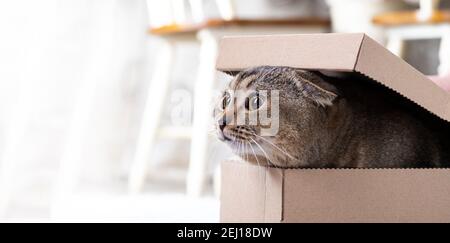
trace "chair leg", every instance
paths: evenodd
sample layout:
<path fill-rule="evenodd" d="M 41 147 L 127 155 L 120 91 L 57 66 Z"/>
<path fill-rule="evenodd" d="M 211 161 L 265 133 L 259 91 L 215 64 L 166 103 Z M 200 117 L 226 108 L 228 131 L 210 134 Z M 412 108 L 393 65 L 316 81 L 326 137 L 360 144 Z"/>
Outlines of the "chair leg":
<path fill-rule="evenodd" d="M 230 20 L 236 17 L 235 14 L 235 4 L 234 0 L 216 0 L 216 5 L 218 6 L 219 12 L 222 18 L 226 20 Z"/>
<path fill-rule="evenodd" d="M 405 42 L 401 37 L 397 36 L 389 36 L 387 45 L 387 49 L 389 50 L 396 55 L 401 58 L 405 57 L 404 56 Z"/>
<path fill-rule="evenodd" d="M 147 172 L 150 155 L 152 149 L 155 141 L 160 120 L 169 86 L 170 76 L 173 61 L 174 49 L 174 44 L 166 40 L 161 46 L 160 53 L 157 59 L 157 66 L 154 71 L 152 79 L 148 89 L 147 98 L 142 119 L 134 156 L 129 175 L 129 182 L 128 186 L 131 193 L 136 193 L 140 192 L 143 186 Z"/>
<path fill-rule="evenodd" d="M 210 117 L 212 113 L 211 108 L 211 99 L 213 91 L 216 73 L 215 68 L 218 44 L 217 39 L 210 31 L 203 31 L 199 33 L 199 38 L 201 43 L 200 58 L 200 64 L 194 92 L 194 109 L 193 126 L 190 156 L 190 161 L 187 178 L 187 194 L 191 196 L 198 196 L 202 193 L 207 174 L 207 154 L 209 125 Z"/>
<path fill-rule="evenodd" d="M 441 40 L 440 51 L 439 55 L 440 61 L 439 69 L 438 70 L 439 75 L 442 76 L 450 74 L 450 27 L 449 27 L 446 32 L 443 36 Z"/>

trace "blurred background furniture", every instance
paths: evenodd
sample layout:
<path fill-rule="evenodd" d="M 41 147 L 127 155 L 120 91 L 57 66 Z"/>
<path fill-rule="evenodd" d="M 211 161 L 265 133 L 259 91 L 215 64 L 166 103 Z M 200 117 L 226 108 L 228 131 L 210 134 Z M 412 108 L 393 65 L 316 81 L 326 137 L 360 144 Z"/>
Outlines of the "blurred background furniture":
<path fill-rule="evenodd" d="M 393 1 L 387 0 L 326 0 L 327 3 L 330 9 L 330 14 L 332 22 L 333 32 L 348 33 L 363 32 L 367 34 L 372 38 L 383 44 L 385 43 L 385 32 L 383 28 L 373 24 L 372 20 L 373 16 L 383 13 L 411 9 L 412 7 L 405 2 L 400 0 Z"/>
<path fill-rule="evenodd" d="M 160 38 L 165 42 L 159 61 L 160 66 L 154 74 L 148 93 L 147 102 L 142 121 L 134 161 L 131 168 L 129 178 L 129 188 L 131 192 L 139 192 L 142 188 L 149 166 L 151 149 L 161 131 L 170 131 L 174 138 L 190 138 L 191 144 L 186 186 L 188 195 L 198 196 L 203 192 L 208 178 L 207 148 L 211 124 L 211 105 L 212 94 L 216 81 L 215 61 L 220 38 L 224 36 L 241 35 L 319 33 L 328 32 L 330 28 L 330 21 L 326 18 L 313 17 L 289 19 L 240 19 L 235 16 L 235 2 L 231 0 L 216 0 L 217 5 L 220 15 L 219 19 L 205 19 L 203 12 L 203 0 L 193 0 L 189 1 L 192 22 L 184 22 L 187 18 L 179 17 L 180 13 L 186 12 L 186 1 L 176 0 L 172 2 L 172 12 L 178 12 L 179 21 L 173 18 L 172 23 L 149 29 L 151 34 Z M 169 127 L 160 129 L 159 126 L 165 99 L 168 95 L 169 75 L 173 71 L 172 66 L 174 46 L 183 41 L 197 41 L 200 45 L 198 74 L 194 87 L 194 111 L 192 127 L 178 128 Z"/>
<path fill-rule="evenodd" d="M 420 9 L 417 11 L 407 11 L 383 13 L 374 17 L 373 22 L 377 25 L 385 27 L 388 30 L 386 34 L 388 39 L 387 48 L 400 57 L 404 57 L 405 42 L 410 40 L 431 39 L 440 39 L 441 41 L 439 53 L 440 65 L 438 69 L 438 75 L 444 75 L 450 73 L 450 10 L 438 10 L 439 0 L 420 0 Z"/>
<path fill-rule="evenodd" d="M 151 28 L 149 31 L 152 35 L 159 38 L 161 43 L 161 47 L 156 57 L 156 66 L 148 90 L 141 123 L 138 135 L 133 161 L 130 169 L 128 186 L 130 192 L 137 193 L 141 191 L 149 168 L 148 163 L 152 156 L 151 153 L 158 135 L 175 138 L 185 138 L 190 139 L 192 130 L 188 127 L 167 127 L 159 128 L 163 110 L 166 104 L 167 98 L 169 92 L 171 73 L 174 72 L 173 68 L 176 46 L 184 42 L 197 42 L 197 29 L 194 24 L 187 25 L 187 11 L 186 6 L 188 2 L 183 0 L 170 0 L 167 17 L 163 21 L 167 22 L 158 27 Z M 198 5 L 202 2 L 192 0 L 190 1 L 192 12 L 192 18 L 198 22 L 202 15 L 201 9 Z M 152 10 L 156 12 L 164 10 Z"/>

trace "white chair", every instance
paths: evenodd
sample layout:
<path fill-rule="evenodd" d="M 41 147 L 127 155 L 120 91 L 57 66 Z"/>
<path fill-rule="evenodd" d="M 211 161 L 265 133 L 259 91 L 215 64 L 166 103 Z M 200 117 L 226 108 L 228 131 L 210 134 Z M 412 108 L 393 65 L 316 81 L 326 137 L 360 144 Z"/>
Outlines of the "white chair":
<path fill-rule="evenodd" d="M 137 193 L 141 191 L 149 169 L 148 164 L 151 157 L 151 151 L 158 137 L 162 136 L 176 138 L 190 138 L 191 134 L 191 129 L 187 127 L 160 127 L 161 116 L 169 90 L 170 82 L 170 75 L 173 71 L 173 64 L 176 50 L 175 45 L 185 42 L 198 42 L 196 35 L 197 31 L 195 28 L 185 27 L 187 21 L 186 8 L 187 3 L 183 0 L 173 0 L 164 3 L 170 3 L 170 13 L 166 14 L 166 19 L 161 20 L 157 23 L 161 26 L 151 28 L 150 32 L 153 36 L 157 36 L 161 41 L 159 52 L 156 57 L 156 65 L 147 94 L 147 99 L 144 110 L 134 156 L 129 175 L 129 191 L 133 193 Z M 192 0 L 188 2 L 192 4 L 191 9 L 194 14 L 192 17 L 196 22 L 201 18 L 202 13 L 196 5 L 196 0 Z M 151 7 L 152 2 L 149 0 L 147 4 Z M 158 7 L 154 1 L 153 7 Z M 188 26 L 194 26 L 193 24 Z"/>
<path fill-rule="evenodd" d="M 387 31 L 388 43 L 387 48 L 400 57 L 404 57 L 404 47 L 406 41 L 424 39 L 441 39 L 439 58 L 440 58 L 440 65 L 438 71 L 439 75 L 444 75 L 450 72 L 450 11 L 438 10 L 439 0 L 420 0 L 420 9 L 415 12 L 397 12 L 382 14 L 374 17 L 374 23 L 385 27 Z"/>
<path fill-rule="evenodd" d="M 197 77 L 194 88 L 194 112 L 192 132 L 184 132 L 186 138 L 191 134 L 191 146 L 189 167 L 187 177 L 187 194 L 197 196 L 203 192 L 207 176 L 207 155 L 209 122 L 211 118 L 211 99 L 216 77 L 215 62 L 220 38 L 226 35 L 271 34 L 283 34 L 323 32 L 329 31 L 330 24 L 328 19 L 309 18 L 290 20 L 281 20 L 265 19 L 251 20 L 239 19 L 235 17 L 234 4 L 232 0 L 216 0 L 221 19 L 203 20 L 202 0 L 190 0 L 193 19 L 192 24 L 184 24 L 176 23 L 152 29 L 151 33 L 161 37 L 166 43 L 158 62 L 160 66 L 154 75 L 148 96 L 152 98 L 147 103 L 137 146 L 136 154 L 130 174 L 129 189 L 133 192 L 140 192 L 148 169 L 148 161 L 151 156 L 149 152 L 157 137 L 158 130 L 174 130 L 174 128 L 159 129 L 160 114 L 163 108 L 163 101 L 167 94 L 173 54 L 173 44 L 183 41 L 198 41 L 200 48 L 199 56 L 200 60 Z M 192 131 L 186 127 L 185 131 Z"/>

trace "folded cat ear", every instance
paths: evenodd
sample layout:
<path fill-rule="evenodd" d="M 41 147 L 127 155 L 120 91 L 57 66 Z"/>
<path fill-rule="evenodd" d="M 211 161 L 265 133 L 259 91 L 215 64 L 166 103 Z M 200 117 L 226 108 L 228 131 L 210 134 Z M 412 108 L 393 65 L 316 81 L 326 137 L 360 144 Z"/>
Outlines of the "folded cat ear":
<path fill-rule="evenodd" d="M 323 107 L 330 106 L 332 105 L 334 101 L 338 96 L 337 88 L 333 85 L 325 81 L 322 75 L 318 73 L 300 70 L 296 70 L 296 85 L 300 92 L 306 97 L 317 103 L 319 105 Z"/>
<path fill-rule="evenodd" d="M 240 72 L 241 71 L 224 71 L 224 73 L 228 75 L 233 77 L 237 76 Z"/>

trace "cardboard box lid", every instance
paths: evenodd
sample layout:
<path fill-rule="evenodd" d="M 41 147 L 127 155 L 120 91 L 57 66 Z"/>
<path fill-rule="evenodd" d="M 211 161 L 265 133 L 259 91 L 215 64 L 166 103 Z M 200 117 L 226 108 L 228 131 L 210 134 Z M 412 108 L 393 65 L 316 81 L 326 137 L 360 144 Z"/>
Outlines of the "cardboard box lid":
<path fill-rule="evenodd" d="M 450 169 L 284 169 L 266 168 L 249 164 L 241 161 L 225 161 L 222 165 L 221 218 L 221 222 L 234 223 L 241 222 L 446 222 L 450 222 Z"/>
<path fill-rule="evenodd" d="M 216 68 L 221 71 L 239 71 L 247 68 L 266 65 L 271 66 L 287 66 L 297 68 L 313 70 L 327 70 L 349 72 L 359 72 L 395 91 L 446 121 L 450 121 L 450 94 L 443 90 L 422 74 L 404 61 L 393 54 L 365 34 L 303 34 L 297 35 L 257 36 L 235 37 L 226 37 L 221 40 L 219 53 Z"/>

